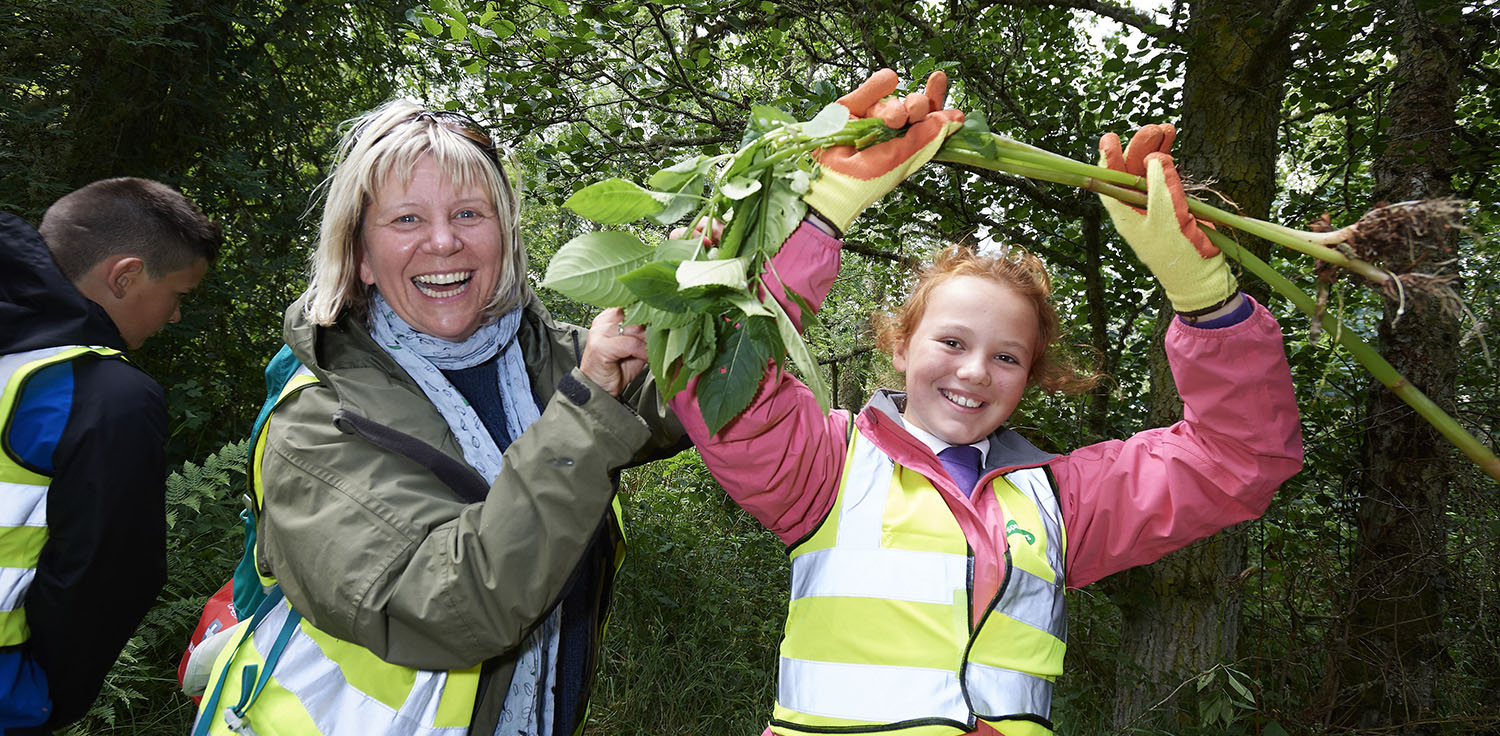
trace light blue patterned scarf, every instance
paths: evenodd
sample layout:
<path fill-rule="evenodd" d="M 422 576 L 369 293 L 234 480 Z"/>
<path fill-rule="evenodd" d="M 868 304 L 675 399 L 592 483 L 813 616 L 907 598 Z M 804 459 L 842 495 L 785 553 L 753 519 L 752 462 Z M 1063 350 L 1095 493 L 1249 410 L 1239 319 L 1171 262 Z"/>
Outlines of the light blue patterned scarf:
<path fill-rule="evenodd" d="M 514 442 L 539 416 L 521 351 L 515 339 L 522 313 L 519 307 L 480 328 L 465 341 L 454 343 L 417 331 L 404 321 L 378 292 L 373 293 L 369 326 L 374 339 L 420 387 L 444 418 L 461 447 L 466 461 L 492 485 L 502 469 L 501 451 L 472 406 L 440 371 L 468 368 L 482 363 L 499 353 L 499 385 L 509 435 Z M 534 736 L 550 731 L 561 606 L 524 640 L 499 721 L 496 736 Z"/>

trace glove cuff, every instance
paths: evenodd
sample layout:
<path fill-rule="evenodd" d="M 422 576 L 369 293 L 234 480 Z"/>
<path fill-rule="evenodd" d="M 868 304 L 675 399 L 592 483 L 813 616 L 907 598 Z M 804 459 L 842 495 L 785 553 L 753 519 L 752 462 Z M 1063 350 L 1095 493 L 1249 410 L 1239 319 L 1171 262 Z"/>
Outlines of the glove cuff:
<path fill-rule="evenodd" d="M 873 179 L 861 180 L 824 167 L 812 187 L 803 197 L 805 202 L 841 234 L 847 232 L 850 226 L 860 213 L 905 179 L 905 171 L 892 171 Z"/>
<path fill-rule="evenodd" d="M 1161 274 L 1156 274 L 1174 310 L 1180 314 L 1206 313 L 1221 306 L 1238 292 L 1237 282 L 1221 255 L 1204 261 L 1207 268 L 1200 274 L 1192 275 L 1175 270 L 1163 278 Z"/>

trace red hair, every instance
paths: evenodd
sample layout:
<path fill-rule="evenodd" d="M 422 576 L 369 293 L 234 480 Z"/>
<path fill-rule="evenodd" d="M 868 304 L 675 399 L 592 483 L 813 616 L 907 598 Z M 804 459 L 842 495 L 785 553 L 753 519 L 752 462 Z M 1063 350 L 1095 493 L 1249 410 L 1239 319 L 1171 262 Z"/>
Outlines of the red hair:
<path fill-rule="evenodd" d="M 1038 321 L 1038 345 L 1028 378 L 1029 383 L 1049 392 L 1079 393 L 1093 387 L 1101 377 L 1096 371 L 1083 368 L 1061 351 L 1059 344 L 1061 333 L 1060 320 L 1050 298 L 1052 293 L 1049 275 L 1040 259 L 1020 248 L 1013 248 L 998 257 L 981 256 L 970 246 L 956 244 L 941 250 L 932 264 L 919 271 L 916 284 L 897 313 L 880 313 L 874 317 L 877 347 L 888 354 L 910 337 L 923 317 L 934 290 L 956 277 L 971 276 L 988 279 L 1010 289 L 1033 305 Z"/>

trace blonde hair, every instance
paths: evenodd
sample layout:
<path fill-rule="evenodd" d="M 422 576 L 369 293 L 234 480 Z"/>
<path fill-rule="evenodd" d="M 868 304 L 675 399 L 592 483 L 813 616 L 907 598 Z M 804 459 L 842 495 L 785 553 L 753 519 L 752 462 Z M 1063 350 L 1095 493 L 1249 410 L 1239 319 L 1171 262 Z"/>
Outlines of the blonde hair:
<path fill-rule="evenodd" d="M 519 199 L 492 145 L 487 148 L 473 136 L 489 139 L 476 124 L 466 132 L 455 128 L 452 120 L 468 118 L 455 114 L 429 111 L 409 100 L 395 99 L 352 120 L 337 149 L 331 174 L 323 185 L 325 195 L 318 245 L 311 258 L 306 312 L 315 325 L 332 325 L 346 310 L 361 318 L 367 313 L 371 288 L 359 279 L 358 262 L 363 215 L 378 188 L 392 175 L 407 183 L 419 161 L 427 155 L 461 187 L 480 185 L 489 192 L 499 220 L 504 255 L 495 292 L 484 311 L 491 315 L 502 314 L 522 303 L 525 294 L 527 261 L 519 230 Z"/>
<path fill-rule="evenodd" d="M 1080 366 L 1072 356 L 1064 354 L 1060 346 L 1061 330 L 1060 321 L 1051 299 L 1050 278 L 1041 259 L 1018 247 L 1011 247 L 994 257 L 978 254 L 970 245 L 954 244 L 941 251 L 931 264 L 918 273 L 916 283 L 898 311 L 894 313 L 877 313 L 873 318 L 878 348 L 888 355 L 914 333 L 924 314 L 934 291 L 955 277 L 970 276 L 988 279 L 1008 288 L 1031 303 L 1037 315 L 1038 327 L 1037 357 L 1029 368 L 1028 383 L 1048 392 L 1080 393 L 1093 387 L 1103 377 L 1095 371 Z"/>

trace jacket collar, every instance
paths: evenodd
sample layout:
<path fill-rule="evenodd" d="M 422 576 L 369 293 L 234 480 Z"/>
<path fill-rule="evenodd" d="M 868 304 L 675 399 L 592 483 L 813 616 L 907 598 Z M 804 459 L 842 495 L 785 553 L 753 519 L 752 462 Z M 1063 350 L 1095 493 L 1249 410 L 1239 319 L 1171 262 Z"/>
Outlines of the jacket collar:
<path fill-rule="evenodd" d="M 284 315 L 283 338 L 298 360 L 337 393 L 342 408 L 381 423 L 397 426 L 408 409 L 391 404 L 392 389 L 406 391 L 422 405 L 431 406 L 421 389 L 373 339 L 363 321 L 346 312 L 331 326 L 319 326 L 308 320 L 305 307 L 309 296 L 303 294 L 287 308 Z M 532 291 L 528 289 L 524 298 L 522 319 L 517 333 L 534 394 L 542 407 L 549 400 L 561 375 L 578 363 L 570 329 L 556 324 Z M 581 352 L 582 336 L 577 339 L 577 350 Z"/>
<path fill-rule="evenodd" d="M 912 436 L 906 429 L 901 415 L 906 399 L 905 392 L 880 388 L 872 397 L 856 421 L 859 430 L 869 436 L 894 460 L 904 466 L 920 470 L 940 467 L 938 461 L 926 444 Z M 985 472 L 1003 468 L 1008 469 L 1043 465 L 1058 456 L 1039 449 L 1013 430 L 1003 426 L 988 437 L 989 449 L 987 454 Z"/>
<path fill-rule="evenodd" d="M 0 353 L 11 353 L 63 345 L 96 345 L 124 350 L 126 346 L 116 327 L 102 307 L 82 295 L 60 271 L 40 234 L 25 221 L 13 215 L 0 212 L 0 273 L 6 274 L 0 281 Z"/>

